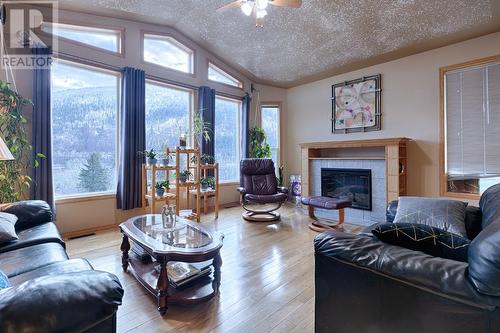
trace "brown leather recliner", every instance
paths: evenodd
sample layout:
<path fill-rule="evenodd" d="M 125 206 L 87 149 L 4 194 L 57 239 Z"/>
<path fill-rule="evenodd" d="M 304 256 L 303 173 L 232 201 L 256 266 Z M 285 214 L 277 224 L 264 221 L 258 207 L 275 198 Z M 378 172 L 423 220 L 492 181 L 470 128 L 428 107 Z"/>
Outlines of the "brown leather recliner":
<path fill-rule="evenodd" d="M 287 188 L 277 186 L 274 163 L 271 159 L 243 159 L 240 163 L 240 186 L 237 190 L 241 193 L 241 203 L 246 212 L 242 215 L 245 220 L 250 221 L 256 221 L 267 222 L 277 220 L 281 217 L 276 211 L 287 199 Z M 271 208 L 255 209 L 252 206 L 257 204 L 262 205 L 271 204 Z"/>

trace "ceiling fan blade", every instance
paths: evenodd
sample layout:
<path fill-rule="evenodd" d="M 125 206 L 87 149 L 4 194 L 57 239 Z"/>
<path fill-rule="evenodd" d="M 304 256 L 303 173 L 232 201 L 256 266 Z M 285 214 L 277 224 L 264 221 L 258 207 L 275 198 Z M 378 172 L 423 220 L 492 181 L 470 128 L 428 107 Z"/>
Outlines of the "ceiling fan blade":
<path fill-rule="evenodd" d="M 235 1 L 230 3 L 216 10 L 218 12 L 222 12 L 230 9 L 237 8 L 241 7 L 241 6 L 243 2 L 242 0 L 237 0 Z"/>
<path fill-rule="evenodd" d="M 302 6 L 302 0 L 272 0 L 274 1 L 269 1 L 269 4 L 276 6 L 298 8 Z"/>

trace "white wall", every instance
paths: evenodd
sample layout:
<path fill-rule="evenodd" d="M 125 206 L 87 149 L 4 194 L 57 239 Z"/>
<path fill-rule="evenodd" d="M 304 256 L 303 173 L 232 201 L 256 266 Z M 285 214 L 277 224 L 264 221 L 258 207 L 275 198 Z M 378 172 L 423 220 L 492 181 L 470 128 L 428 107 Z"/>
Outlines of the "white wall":
<path fill-rule="evenodd" d="M 439 139 L 439 67 L 460 63 L 479 58 L 500 54 L 500 32 L 456 44 L 407 57 L 292 88 L 287 91 L 287 110 L 284 125 L 286 136 L 286 174 L 300 174 L 300 157 L 299 144 L 305 142 L 368 139 L 395 137 L 408 137 L 412 139 L 408 151 L 408 164 L 409 179 L 408 190 L 410 195 L 439 196 L 439 153 L 438 149 Z M 350 134 L 331 134 L 331 88 L 333 84 L 379 73 L 382 74 L 382 131 Z"/>

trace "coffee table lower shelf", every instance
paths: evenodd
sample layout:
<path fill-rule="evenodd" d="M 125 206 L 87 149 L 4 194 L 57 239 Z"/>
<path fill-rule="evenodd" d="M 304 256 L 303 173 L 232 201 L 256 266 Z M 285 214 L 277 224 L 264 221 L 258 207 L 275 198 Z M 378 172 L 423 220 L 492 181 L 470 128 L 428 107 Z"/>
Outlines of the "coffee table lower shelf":
<path fill-rule="evenodd" d="M 172 284 L 169 283 L 166 296 L 166 305 L 171 304 L 191 305 L 205 302 L 212 298 L 218 293 L 220 280 L 218 282 L 214 275 L 214 271 L 210 275 L 202 277 L 176 289 Z M 159 300 L 160 294 L 157 286 L 160 273 L 155 268 L 155 263 L 143 263 L 137 258 L 130 256 L 129 259 L 129 266 L 128 268 L 137 280 L 154 296 Z"/>

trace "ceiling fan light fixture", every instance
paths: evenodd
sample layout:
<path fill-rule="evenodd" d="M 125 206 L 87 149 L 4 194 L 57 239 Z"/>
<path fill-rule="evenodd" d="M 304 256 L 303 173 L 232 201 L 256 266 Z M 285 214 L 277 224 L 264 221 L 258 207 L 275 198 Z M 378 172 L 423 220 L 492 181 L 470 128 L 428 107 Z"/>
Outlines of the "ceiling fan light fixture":
<path fill-rule="evenodd" d="M 242 4 L 241 8 L 242 12 L 247 16 L 250 16 L 253 10 L 253 5 L 254 5 L 253 1 L 246 1 Z"/>
<path fill-rule="evenodd" d="M 257 8 L 259 10 L 265 10 L 268 6 L 269 1 L 267 0 L 256 0 Z"/>
<path fill-rule="evenodd" d="M 264 9 L 260 9 L 258 10 L 257 10 L 256 14 L 256 18 L 259 19 L 263 18 L 268 14 L 266 10 Z"/>

